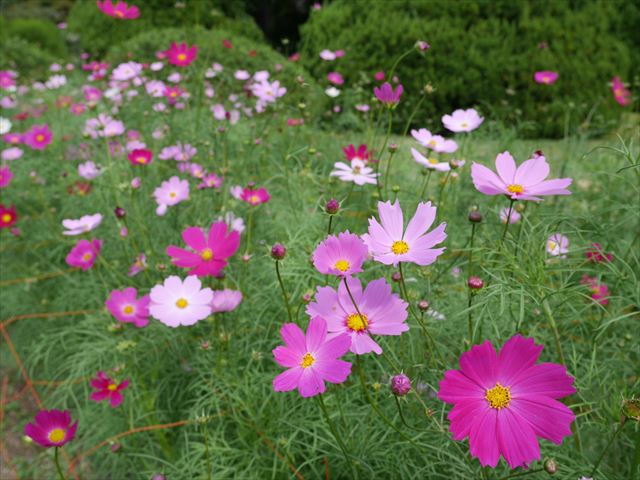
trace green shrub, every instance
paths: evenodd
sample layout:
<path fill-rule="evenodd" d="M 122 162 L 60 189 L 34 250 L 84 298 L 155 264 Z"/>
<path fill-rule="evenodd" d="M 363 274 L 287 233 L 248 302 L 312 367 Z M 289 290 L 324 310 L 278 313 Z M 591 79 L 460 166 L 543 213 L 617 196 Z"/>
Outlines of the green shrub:
<path fill-rule="evenodd" d="M 218 0 L 190 0 L 179 2 L 172 0 L 148 0 L 140 4 L 141 16 L 135 20 L 120 20 L 109 17 L 100 11 L 93 0 L 82 0 L 75 3 L 69 14 L 68 27 L 70 31 L 79 35 L 81 48 L 85 51 L 98 54 L 105 54 L 112 46 L 153 28 L 164 27 L 182 27 L 186 33 L 194 26 L 198 25 L 208 28 L 219 28 L 231 31 L 256 40 L 262 40 L 262 33 L 251 17 L 243 13 L 242 2 Z"/>
<path fill-rule="evenodd" d="M 24 40 L 44 51 L 51 54 L 56 57 L 62 58 L 67 55 L 67 48 L 62 34 L 55 24 L 49 21 L 40 19 L 36 19 L 17 18 L 2 22 L 2 35 L 3 43 L 7 38 L 16 37 Z"/>
<path fill-rule="evenodd" d="M 457 108 L 479 107 L 488 118 L 516 125 L 523 135 L 556 137 L 572 131 L 587 129 L 591 132 L 600 132 L 616 124 L 622 109 L 613 101 L 608 83 L 615 74 L 629 79 L 631 65 L 629 47 L 611 33 L 614 26 L 613 18 L 619 18 L 616 7 L 617 2 L 540 0 L 535 2 L 504 0 L 469 2 L 451 2 L 447 0 L 399 1 L 392 4 L 359 0 L 338 0 L 312 13 L 310 20 L 302 28 L 301 54 L 304 65 L 320 79 L 332 70 L 341 71 L 348 83 L 359 82 L 366 86 L 367 100 L 372 87 L 360 79 L 370 79 L 377 70 L 389 71 L 396 58 L 421 38 L 433 47 L 425 55 L 411 54 L 395 70 L 407 92 L 398 110 L 398 130 L 403 127 L 425 85 L 431 83 L 437 90 L 423 104 L 414 121 L 416 125 L 441 129 L 440 116 Z M 533 80 L 535 70 L 558 70 L 561 78 L 552 86 L 537 85 Z M 346 50 L 346 57 L 333 62 L 323 62 L 317 54 L 325 48 Z"/>
<path fill-rule="evenodd" d="M 8 37 L 3 41 L 2 50 L 2 55 L 0 55 L 0 69 L 13 69 L 20 73 L 21 78 L 26 77 L 44 79 L 48 74 L 48 67 L 59 59 L 50 53 L 31 43 L 19 37 Z"/>

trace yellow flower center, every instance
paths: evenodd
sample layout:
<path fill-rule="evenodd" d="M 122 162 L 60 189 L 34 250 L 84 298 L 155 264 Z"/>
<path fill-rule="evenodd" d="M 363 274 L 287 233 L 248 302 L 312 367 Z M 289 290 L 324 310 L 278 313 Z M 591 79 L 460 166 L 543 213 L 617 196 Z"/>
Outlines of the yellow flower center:
<path fill-rule="evenodd" d="M 342 259 L 340 260 L 339 260 L 335 263 L 334 268 L 342 272 L 346 272 L 350 267 L 349 261 Z"/>
<path fill-rule="evenodd" d="M 524 189 L 524 188 L 522 185 L 518 184 L 511 184 L 507 186 L 507 190 L 511 193 L 519 194 L 523 193 Z"/>
<path fill-rule="evenodd" d="M 186 59 L 186 54 L 182 53 L 181 53 L 176 57 L 181 61 L 185 61 Z"/>
<path fill-rule="evenodd" d="M 7 214 L 3 214 L 1 218 L 3 224 L 4 223 L 8 223 L 12 220 L 12 216 L 11 215 L 6 213 Z"/>
<path fill-rule="evenodd" d="M 486 391 L 485 398 L 488 402 L 491 408 L 494 408 L 499 410 L 508 406 L 511 400 L 510 387 L 503 387 L 500 383 L 496 383 L 494 387 Z"/>
<path fill-rule="evenodd" d="M 438 144 L 437 143 L 435 140 L 431 140 L 428 142 L 429 146 L 434 147 Z"/>
<path fill-rule="evenodd" d="M 129 305 L 127 305 L 123 308 L 123 312 L 126 314 L 130 314 L 134 312 L 134 310 L 133 306 Z"/>
<path fill-rule="evenodd" d="M 206 248 L 202 251 L 201 256 L 202 260 L 207 261 L 212 259 L 213 257 L 213 253 L 211 249 L 210 248 Z"/>
<path fill-rule="evenodd" d="M 461 126 L 461 128 L 465 129 L 463 128 L 468 128 L 468 124 L 466 122 L 464 123 L 463 123 L 459 126 Z"/>
<path fill-rule="evenodd" d="M 393 244 L 391 248 L 393 253 L 397 255 L 404 254 L 408 252 L 409 251 L 409 247 L 407 243 L 401 240 L 402 241 L 395 241 Z"/>
<path fill-rule="evenodd" d="M 368 327 L 368 320 L 366 315 L 362 314 L 362 315 L 356 313 L 348 316 L 347 320 L 347 324 L 348 328 L 354 331 L 358 332 L 364 330 Z"/>
<path fill-rule="evenodd" d="M 549 249 L 551 250 L 555 250 L 557 245 L 557 243 L 553 241 L 549 241 L 548 244 Z"/>
<path fill-rule="evenodd" d="M 39 142 L 42 142 L 44 140 L 44 136 L 41 134 L 40 134 L 36 136 L 36 140 Z"/>
<path fill-rule="evenodd" d="M 115 14 L 116 17 L 121 18 L 125 15 L 120 11 L 116 11 Z"/>
<path fill-rule="evenodd" d="M 56 428 L 49 432 L 48 437 L 49 440 L 54 443 L 58 443 L 64 440 L 65 436 L 65 432 L 64 430 L 59 428 Z"/>
<path fill-rule="evenodd" d="M 88 252 L 82 256 L 82 260 L 86 262 L 88 262 L 92 259 L 93 255 L 92 253 Z"/>
<path fill-rule="evenodd" d="M 428 162 L 433 165 L 438 164 L 438 160 L 433 158 L 429 158 L 431 159 L 428 159 Z"/>
<path fill-rule="evenodd" d="M 254 204 L 259 202 L 259 197 L 256 195 L 251 195 L 249 198 L 249 202 L 253 204 Z"/>
<path fill-rule="evenodd" d="M 315 363 L 315 359 L 310 353 L 306 353 L 302 358 L 302 360 L 300 364 L 302 368 L 307 368 L 311 366 Z"/>
<path fill-rule="evenodd" d="M 146 163 L 146 158 L 142 156 L 138 156 L 136 160 L 138 164 L 139 163 L 142 164 Z"/>
<path fill-rule="evenodd" d="M 107 388 L 110 391 L 116 391 L 117 389 L 117 384 L 113 383 L 110 383 Z"/>
<path fill-rule="evenodd" d="M 177 300 L 175 304 L 178 308 L 183 309 L 187 307 L 188 306 L 188 302 L 185 298 L 181 298 Z"/>
<path fill-rule="evenodd" d="M 174 192 L 170 192 L 169 196 L 170 198 L 174 198 L 178 195 Z"/>

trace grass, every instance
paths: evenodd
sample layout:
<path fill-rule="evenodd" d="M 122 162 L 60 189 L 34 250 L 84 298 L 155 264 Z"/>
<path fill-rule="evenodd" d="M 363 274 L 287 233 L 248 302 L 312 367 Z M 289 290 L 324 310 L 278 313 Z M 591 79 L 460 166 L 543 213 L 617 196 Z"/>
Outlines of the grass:
<path fill-rule="evenodd" d="M 18 206 L 20 237 L 2 231 L 0 251 L 2 328 L 14 347 L 45 408 L 69 409 L 79 425 L 77 438 L 64 448 L 80 478 L 148 478 L 161 471 L 171 479 L 268 478 L 352 478 L 351 470 L 314 400 L 272 391 L 271 381 L 280 371 L 270 351 L 281 342 L 277 331 L 287 319 L 269 247 L 281 241 L 288 249 L 280 268 L 297 324 L 307 326 L 302 297 L 326 281 L 309 263 L 310 254 L 327 233 L 328 216 L 322 212 L 325 200 L 334 197 L 342 201 L 341 211 L 333 220 L 333 231 L 366 232 L 367 218 L 375 214 L 375 187 L 353 188 L 328 176 L 334 162 L 341 159 L 340 146 L 361 141 L 367 134 L 325 132 L 307 126 L 286 128 L 287 110 L 245 120 L 221 133 L 210 121 L 195 122 L 195 117 L 209 115 L 197 108 L 165 115 L 154 113 L 147 99 L 137 99 L 118 114 L 128 127 L 139 131 L 154 153 L 178 140 L 198 146 L 197 162 L 226 177 L 222 191 L 192 189 L 191 199 L 156 217 L 152 190 L 176 172 L 173 163 L 156 160 L 147 168 L 133 168 L 123 157 L 109 158 L 103 142 L 81 139 L 83 121 L 53 107 L 54 93 L 43 94 L 51 108 L 39 122 L 52 125 L 56 141 L 42 153 L 30 151 L 10 165 L 16 175 L 10 187 L 2 191 L 2 202 Z M 371 407 L 354 372 L 345 384 L 329 387 L 324 399 L 329 417 L 341 435 L 359 478 L 502 479 L 512 474 L 502 461 L 496 470 L 483 473 L 477 461 L 469 457 L 467 443 L 451 441 L 446 416 L 450 408 L 434 397 L 444 369 L 456 368 L 459 355 L 468 348 L 467 321 L 471 312 L 475 340 L 488 339 L 498 346 L 518 331 L 545 345 L 541 361 L 560 361 L 551 324 L 557 325 L 562 353 L 578 392 L 567 400 L 576 415 L 575 434 L 559 447 L 541 440 L 542 459 L 555 458 L 560 478 L 588 477 L 620 421 L 621 402 L 639 393 L 638 282 L 639 171 L 611 147 L 621 146 L 617 138 L 595 141 L 574 137 L 558 141 L 521 141 L 507 131 L 489 127 L 472 135 L 466 144 L 466 165 L 444 187 L 439 220 L 448 222 L 447 252 L 431 267 L 409 266 L 404 272 L 410 300 L 425 299 L 443 318 L 425 315 L 427 326 L 445 360 L 442 366 L 413 318 L 407 335 L 381 338 L 384 355 L 362 357 L 366 389 L 377 409 Z M 133 286 L 145 292 L 170 274 L 184 275 L 163 252 L 168 244 L 182 245 L 179 232 L 189 225 L 205 226 L 229 210 L 248 219 L 250 208 L 228 195 L 228 187 L 249 181 L 268 188 L 273 199 L 253 212 L 252 243 L 240 246 L 251 258 L 243 262 L 240 252 L 229 262 L 224 280 L 206 280 L 207 285 L 242 289 L 245 299 L 237 311 L 216 315 L 190 328 L 169 329 L 153 319 L 145 329 L 118 328 L 103 304 L 112 289 Z M 544 150 L 554 175 L 573 177 L 572 195 L 527 205 L 521 222 L 511 227 L 502 245 L 498 210 L 509 205 L 504 198 L 481 196 L 470 183 L 470 161 L 492 165 L 496 153 L 509 149 L 520 163 L 536 149 Z M 93 235 L 105 241 L 100 263 L 88 272 L 69 271 L 63 259 L 76 239 L 61 236 L 61 220 L 101 211 L 106 219 Z M 597 480 L 631 478 L 638 469 L 639 425 L 629 421 L 607 450 L 596 474 Z M 413 214 L 423 179 L 408 150 L 409 140 L 395 137 L 398 146 L 390 176 L 406 216 Z M 118 367 L 118 377 L 131 379 L 124 404 L 116 409 L 89 401 L 89 379 L 99 370 L 111 371 Z M 23 479 L 53 477 L 49 451 L 19 443 L 10 449 L 10 464 Z M 70 195 L 66 188 L 77 180 L 77 160 L 68 150 L 84 140 L 88 145 L 87 156 L 107 168 L 87 196 Z M 3 404 L 3 438 L 17 438 L 36 410 L 28 393 Z M 466 216 L 473 205 L 484 215 L 474 240 L 474 270 L 487 284 L 468 307 L 466 277 L 471 227 Z M 25 384 L 7 339 L 1 345 L 3 376 L 14 393 Z M 415 389 L 400 401 L 405 425 L 387 383 L 399 367 L 411 377 Z M 594 303 L 580 280 L 585 273 L 607 282 L 612 295 L 606 309 Z M 544 249 L 546 238 L 558 231 L 569 237 L 571 250 L 566 259 L 549 258 Z M 585 252 L 594 241 L 615 255 L 613 263 L 586 264 Z M 150 269 L 134 278 L 127 277 L 128 268 L 140 251 L 147 253 Z M 390 283 L 393 270 L 369 261 L 362 277 L 366 282 L 384 275 Z M 437 201 L 443 177 L 434 175 L 426 193 Z M 151 132 L 165 123 L 170 127 L 164 140 L 152 140 Z M 526 474 L 531 479 L 547 478 L 539 461 Z M 634 142 L 630 158 L 637 158 L 638 129 L 621 139 Z M 142 188 L 134 192 L 128 185 L 134 174 L 142 177 Z M 112 212 L 119 205 L 128 212 L 120 223 Z M 370 136 L 370 145 L 381 146 L 383 138 Z M 126 238 L 118 236 L 123 224 L 130 230 Z M 38 312 L 52 315 L 19 319 Z"/>

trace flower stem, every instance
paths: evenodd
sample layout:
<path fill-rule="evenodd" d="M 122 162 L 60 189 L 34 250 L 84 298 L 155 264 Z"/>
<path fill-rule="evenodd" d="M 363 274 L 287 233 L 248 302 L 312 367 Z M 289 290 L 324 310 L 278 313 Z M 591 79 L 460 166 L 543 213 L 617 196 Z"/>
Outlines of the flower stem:
<path fill-rule="evenodd" d="M 332 224 L 333 215 L 329 215 L 329 220 L 327 234 L 331 236 Z"/>
<path fill-rule="evenodd" d="M 344 277 L 343 280 L 348 294 L 356 310 L 356 311 L 362 320 L 364 318 L 360 311 L 350 290 L 346 277 Z"/>
<path fill-rule="evenodd" d="M 59 447 L 55 447 L 54 460 L 59 479 L 61 480 L 65 480 L 59 461 Z"/>
<path fill-rule="evenodd" d="M 542 305 L 545 313 L 548 319 L 553 332 L 558 356 L 559 360 L 562 365 L 566 366 L 565 358 L 562 350 L 560 337 L 557 325 L 553 316 L 547 300 L 544 298 Z"/>
<path fill-rule="evenodd" d="M 471 309 L 473 298 L 473 292 L 471 288 L 468 288 L 468 332 L 470 345 L 473 345 L 473 332 L 472 313 Z M 470 240 L 469 260 L 468 269 L 468 279 L 472 277 L 473 271 L 473 250 L 475 231 L 476 227 L 476 223 L 472 223 L 472 230 Z"/>
<path fill-rule="evenodd" d="M 510 199 L 510 203 L 508 211 L 504 229 L 500 240 L 500 244 L 501 246 L 503 242 L 506 236 L 506 235 L 510 221 L 513 205 L 515 201 L 514 199 Z"/>
<path fill-rule="evenodd" d="M 392 160 L 394 156 L 395 152 L 391 152 L 387 163 L 387 168 L 386 168 L 384 184 L 385 188 L 385 195 L 388 195 L 388 180 L 391 167 Z"/>
<path fill-rule="evenodd" d="M 617 436 L 621 431 L 623 429 L 624 423 L 620 422 L 614 433 L 611 437 L 609 441 L 600 455 L 593 468 L 590 475 L 593 478 L 596 472 L 606 453 L 613 442 Z"/>
<path fill-rule="evenodd" d="M 378 193 L 381 200 L 382 197 L 379 179 L 380 179 L 379 168 L 380 170 L 380 163 L 389 139 L 391 133 L 392 121 L 392 110 L 388 108 L 388 122 L 386 135 L 383 144 L 382 148 L 380 150 L 380 157 L 376 165 L 376 174 L 377 172 L 376 180 L 376 184 Z M 387 185 L 385 185 L 385 192 L 387 188 Z"/>
<path fill-rule="evenodd" d="M 247 235 L 247 239 L 245 247 L 245 254 L 249 254 L 250 252 L 252 227 L 253 219 L 253 207 L 250 207 L 248 218 Z"/>
<path fill-rule="evenodd" d="M 433 170 L 431 169 L 430 168 L 425 176 L 425 178 L 420 194 L 418 198 L 418 202 L 421 202 L 423 198 L 430 181 L 430 180 Z"/>
<path fill-rule="evenodd" d="M 350 466 L 352 471 L 352 478 L 357 478 L 357 471 L 353 462 L 348 453 L 344 443 L 341 437 L 337 431 L 332 421 L 331 421 L 323 399 L 323 395 L 321 394 L 316 396 L 318 403 L 329 428 L 332 434 L 336 440 L 347 462 Z"/>
<path fill-rule="evenodd" d="M 394 399 L 398 410 L 399 415 L 403 424 L 408 428 L 412 430 L 419 431 L 421 431 L 421 429 L 415 428 L 408 424 L 404 416 L 398 397 L 394 395 Z"/>
<path fill-rule="evenodd" d="M 293 320 L 289 303 L 287 294 L 282 280 L 279 268 L 279 262 L 277 259 L 275 262 L 275 266 L 277 277 L 282 293 L 285 306 L 288 314 L 289 322 L 293 323 Z"/>

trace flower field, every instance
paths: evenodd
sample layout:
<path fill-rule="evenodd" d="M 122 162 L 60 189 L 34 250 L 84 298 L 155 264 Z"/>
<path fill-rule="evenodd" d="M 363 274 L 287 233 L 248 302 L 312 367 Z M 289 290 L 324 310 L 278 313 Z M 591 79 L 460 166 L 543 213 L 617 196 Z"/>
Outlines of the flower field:
<path fill-rule="evenodd" d="M 243 37 L 226 36 L 210 46 L 203 30 L 165 29 L 171 40 L 108 58 L 83 52 L 49 66 L 39 78 L 9 66 L 0 71 L 1 134 L 0 199 L 0 477 L 4 479 L 393 479 L 397 478 L 625 480 L 640 474 L 640 287 L 640 161 L 637 95 L 618 71 L 595 86 L 605 104 L 623 114 L 615 128 L 596 136 L 576 129 L 559 138 L 524 139 L 480 101 L 421 119 L 421 105 L 439 96 L 438 85 L 427 84 L 420 93 L 406 88 L 398 72 L 404 61 L 448 54 L 425 38 L 402 46 L 365 81 L 349 82 L 350 54 L 362 44 L 314 52 L 331 72 L 318 79 L 299 66 L 300 54 L 278 55 L 278 63 L 258 50 L 243 51 Z M 138 22 L 145 17 L 145 2 L 125 2 L 97 1 L 95 11 L 110 22 Z M 530 90 L 548 99 L 569 72 L 543 69 L 529 71 Z"/>

